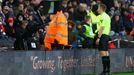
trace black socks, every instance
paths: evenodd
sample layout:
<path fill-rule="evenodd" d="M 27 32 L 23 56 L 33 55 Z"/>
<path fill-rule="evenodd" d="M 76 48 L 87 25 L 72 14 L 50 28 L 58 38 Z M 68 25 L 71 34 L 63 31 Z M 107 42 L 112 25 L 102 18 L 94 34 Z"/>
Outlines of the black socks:
<path fill-rule="evenodd" d="M 103 70 L 104 73 L 109 73 L 110 71 L 110 57 L 108 56 L 103 56 L 102 58 Z"/>

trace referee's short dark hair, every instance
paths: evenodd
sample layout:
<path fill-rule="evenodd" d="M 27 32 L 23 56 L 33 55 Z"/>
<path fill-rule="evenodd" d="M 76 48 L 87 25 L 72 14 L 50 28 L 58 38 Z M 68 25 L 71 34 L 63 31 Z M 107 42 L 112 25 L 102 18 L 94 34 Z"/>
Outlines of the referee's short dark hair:
<path fill-rule="evenodd" d="M 107 8 L 105 4 L 101 4 L 99 5 L 102 10 L 105 11 L 107 10 Z"/>

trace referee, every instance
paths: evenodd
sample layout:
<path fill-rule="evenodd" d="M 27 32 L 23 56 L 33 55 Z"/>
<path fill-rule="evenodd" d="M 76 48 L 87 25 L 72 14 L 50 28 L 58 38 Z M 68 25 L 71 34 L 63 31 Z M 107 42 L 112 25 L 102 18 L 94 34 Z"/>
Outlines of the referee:
<path fill-rule="evenodd" d="M 97 12 L 98 12 L 99 15 L 100 13 L 100 28 L 98 32 L 98 36 L 96 40 L 96 45 L 98 45 L 98 49 L 100 53 L 101 58 L 102 57 L 103 71 L 100 75 L 110 75 L 110 59 L 108 49 L 108 44 L 109 38 L 110 26 L 111 20 L 109 16 L 107 16 L 109 15 L 105 13 L 106 9 L 106 5 L 102 4 L 99 4 Z"/>

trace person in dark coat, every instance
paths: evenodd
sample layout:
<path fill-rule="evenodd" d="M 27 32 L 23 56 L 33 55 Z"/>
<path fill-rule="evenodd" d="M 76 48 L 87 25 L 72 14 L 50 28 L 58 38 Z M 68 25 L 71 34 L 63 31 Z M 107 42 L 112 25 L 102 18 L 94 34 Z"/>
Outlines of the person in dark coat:
<path fill-rule="evenodd" d="M 71 44 L 73 48 L 74 46 L 74 44 L 77 38 L 77 35 L 75 31 L 75 26 L 76 26 L 74 22 L 70 21 L 68 21 L 68 30 L 69 36 L 68 34 L 69 39 L 68 37 L 69 42 L 68 40 L 70 46 Z"/>
<path fill-rule="evenodd" d="M 123 24 L 123 21 L 120 15 L 116 14 L 118 15 L 116 15 L 112 18 L 111 25 L 111 31 L 115 33 L 114 35 L 116 36 L 121 35 L 119 36 L 123 36 L 122 32 L 124 32 L 125 28 Z"/>
<path fill-rule="evenodd" d="M 16 27 L 15 33 L 15 37 L 16 39 L 14 43 L 14 50 L 24 50 L 25 49 L 24 44 L 24 40 L 23 36 L 25 32 L 27 25 L 28 25 L 28 21 L 23 21 L 17 29 Z"/>
<path fill-rule="evenodd" d="M 14 24 L 15 29 L 16 28 L 20 27 L 21 24 L 24 19 L 24 15 L 22 14 L 18 14 L 16 18 Z"/>
<path fill-rule="evenodd" d="M 85 16 L 87 15 L 86 8 L 87 8 L 86 4 L 81 3 L 79 6 L 79 8 L 75 10 L 73 15 L 74 17 L 75 22 L 78 21 L 83 21 Z"/>
<path fill-rule="evenodd" d="M 8 6 L 4 6 L 3 8 L 3 12 L 5 16 L 4 19 L 5 23 L 8 24 L 7 21 L 8 23 L 8 19 L 11 15 L 13 19 L 14 17 L 11 11 L 10 12 L 10 8 Z"/>

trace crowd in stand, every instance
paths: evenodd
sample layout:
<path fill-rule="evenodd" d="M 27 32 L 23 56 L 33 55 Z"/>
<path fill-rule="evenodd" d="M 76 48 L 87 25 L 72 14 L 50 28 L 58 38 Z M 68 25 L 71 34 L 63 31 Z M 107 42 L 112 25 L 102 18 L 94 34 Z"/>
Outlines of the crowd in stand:
<path fill-rule="evenodd" d="M 99 3 L 103 3 L 107 5 L 107 13 L 110 15 L 111 19 L 111 28 L 110 37 L 111 35 L 112 39 L 119 38 L 126 39 L 126 36 L 130 36 L 130 37 L 134 38 L 134 0 L 62 0 L 61 4 L 61 8 L 68 20 L 69 39 L 69 44 L 72 45 L 77 48 L 80 43 L 81 45 L 81 38 L 79 34 L 81 34 L 80 29 L 81 31 L 82 25 L 83 20 L 84 22 L 84 18 L 91 10 L 92 6 Z M 47 25 L 50 21 L 47 17 L 51 14 L 43 14 L 42 6 L 40 6 L 40 12 L 42 12 L 40 17 L 39 18 L 36 11 L 35 13 L 35 11 L 29 0 L 4 0 L 0 2 L 0 38 L 5 38 L 5 37 L 17 39 L 14 44 L 14 46 L 16 49 L 17 50 L 19 46 L 23 45 L 18 42 L 26 43 L 20 38 L 25 38 L 28 40 L 30 40 L 26 42 L 33 46 L 29 49 L 40 48 L 43 44 L 44 46 L 43 40 L 46 32 L 47 26 Z M 40 25 L 40 27 L 34 25 L 42 24 L 40 23 L 43 21 L 45 25 Z M 26 29 L 30 28 L 26 34 L 24 35 Z M 30 42 L 36 42 L 37 46 L 33 43 Z M 32 26 L 33 28 L 33 30 L 29 30 L 31 29 Z M 29 34 L 33 32 L 35 33 L 33 34 Z M 38 29 L 38 30 L 35 28 L 36 26 Z M 130 39 L 133 40 L 134 40 L 134 39 Z M 41 16 L 41 20 L 40 18 Z"/>

